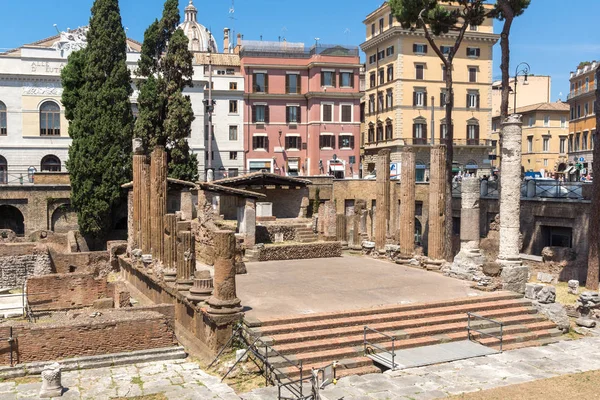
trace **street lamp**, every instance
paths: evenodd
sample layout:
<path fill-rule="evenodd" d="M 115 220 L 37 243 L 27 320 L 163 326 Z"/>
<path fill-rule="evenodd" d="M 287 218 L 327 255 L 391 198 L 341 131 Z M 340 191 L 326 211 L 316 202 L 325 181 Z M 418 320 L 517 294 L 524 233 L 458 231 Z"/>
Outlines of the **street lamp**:
<path fill-rule="evenodd" d="M 516 66 L 515 79 L 514 99 L 514 103 L 513 114 L 517 114 L 517 96 L 518 76 L 520 75 L 524 76 L 524 85 L 528 85 L 528 76 L 530 72 L 530 68 L 529 64 L 525 62 L 522 62 Z"/>

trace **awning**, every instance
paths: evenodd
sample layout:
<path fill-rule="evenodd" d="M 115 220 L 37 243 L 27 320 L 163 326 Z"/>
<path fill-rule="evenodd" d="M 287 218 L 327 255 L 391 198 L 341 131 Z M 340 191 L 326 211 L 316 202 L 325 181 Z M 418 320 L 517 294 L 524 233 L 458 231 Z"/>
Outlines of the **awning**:
<path fill-rule="evenodd" d="M 250 169 L 261 168 L 271 168 L 271 162 L 269 161 L 250 161 L 249 164 Z"/>
<path fill-rule="evenodd" d="M 460 172 L 460 168 L 456 167 L 453 167 L 452 170 L 452 172 Z"/>
<path fill-rule="evenodd" d="M 467 164 L 465 167 L 465 169 L 478 169 L 478 165 L 476 164 Z"/>
<path fill-rule="evenodd" d="M 333 171 L 345 171 L 344 165 L 342 164 L 330 164 L 330 170 Z"/>
<path fill-rule="evenodd" d="M 300 137 L 301 135 L 297 133 L 288 133 L 287 132 L 286 137 Z"/>
<path fill-rule="evenodd" d="M 353 134 L 351 133 L 340 133 L 339 136 L 353 136 Z"/>
<path fill-rule="evenodd" d="M 294 160 L 290 159 L 288 161 L 288 169 L 292 169 L 297 170 L 299 169 L 299 160 L 297 159 Z"/>
<path fill-rule="evenodd" d="M 574 169 L 576 169 L 572 166 L 569 166 L 564 172 L 565 174 L 569 174 L 574 173 Z"/>

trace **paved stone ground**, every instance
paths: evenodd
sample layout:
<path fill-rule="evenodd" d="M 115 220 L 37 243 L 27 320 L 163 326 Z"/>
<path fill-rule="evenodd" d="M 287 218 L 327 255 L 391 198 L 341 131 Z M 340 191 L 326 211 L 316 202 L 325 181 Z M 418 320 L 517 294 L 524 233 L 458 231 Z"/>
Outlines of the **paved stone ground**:
<path fill-rule="evenodd" d="M 62 379 L 63 386 L 68 389 L 60 399 L 88 399 L 101 400 L 119 397 L 130 397 L 160 393 L 164 393 L 168 399 L 195 400 L 201 399 L 228 400 L 239 400 L 239 398 L 229 386 L 221 383 L 219 378 L 210 375 L 200 370 L 197 364 L 183 360 L 171 360 L 146 363 L 127 366 L 63 372 Z M 13 381 L 0 383 L 0 400 L 27 399 L 39 399 L 38 395 L 41 387 L 41 382 L 17 384 Z"/>
<path fill-rule="evenodd" d="M 329 386 L 321 393 L 323 400 L 385 400 L 408 399 L 421 400 L 442 398 L 458 394 L 472 392 L 586 371 L 600 370 L 600 338 L 590 337 L 575 341 L 564 341 L 542 347 L 526 348 L 489 356 L 424 367 L 410 369 L 399 371 L 342 378 L 336 386 Z M 263 388 L 240 396 L 245 400 L 264 400 L 277 398 L 275 388 Z"/>

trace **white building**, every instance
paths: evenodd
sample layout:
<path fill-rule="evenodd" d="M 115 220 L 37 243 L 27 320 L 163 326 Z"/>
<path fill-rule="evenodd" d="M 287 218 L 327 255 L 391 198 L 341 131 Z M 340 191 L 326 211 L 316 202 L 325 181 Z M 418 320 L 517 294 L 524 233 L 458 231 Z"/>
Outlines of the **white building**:
<path fill-rule="evenodd" d="M 71 140 L 68 134 L 68 122 L 64 116 L 64 108 L 61 102 L 62 91 L 60 73 L 65 66 L 70 53 L 86 45 L 86 28 L 79 28 L 0 54 L 0 184 L 26 184 L 32 173 L 43 170 L 56 171 L 66 171 L 65 165 Z M 190 38 L 190 48 L 194 53 L 194 67 L 193 88 L 186 89 L 185 94 L 190 96 L 195 117 L 189 142 L 191 151 L 198 154 L 200 178 L 204 177 L 207 141 L 205 123 L 206 117 L 204 100 L 207 96 L 208 80 L 208 59 L 213 63 L 213 97 L 216 101 L 216 111 L 214 115 L 213 167 L 223 175 L 235 173 L 243 168 L 243 78 L 240 71 L 238 54 L 219 53 L 213 36 L 201 25 L 196 22 L 197 11 L 191 1 L 185 10 L 185 20 L 181 27 Z M 127 62 L 131 72 L 136 69 L 142 44 L 129 38 Z M 134 91 L 131 101 L 135 113 L 138 92 Z M 224 49 L 231 51 L 227 34 Z M 237 103 L 237 112 L 230 104 L 230 100 Z M 237 137 L 233 134 L 237 126 Z"/>

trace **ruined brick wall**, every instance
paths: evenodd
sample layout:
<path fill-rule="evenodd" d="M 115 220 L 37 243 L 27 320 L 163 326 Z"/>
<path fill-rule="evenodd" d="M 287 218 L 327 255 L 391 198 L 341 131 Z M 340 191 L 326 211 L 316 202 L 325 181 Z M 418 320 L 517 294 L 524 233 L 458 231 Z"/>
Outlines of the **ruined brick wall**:
<path fill-rule="evenodd" d="M 285 245 L 278 245 L 266 246 L 260 249 L 258 260 L 260 261 L 287 260 L 314 258 L 318 258 L 341 257 L 341 250 L 342 252 L 341 242 L 323 242 L 321 243 L 293 244 Z"/>
<path fill-rule="evenodd" d="M 32 309 L 38 311 L 58 310 L 88 307 L 92 305 L 95 300 L 107 297 L 107 282 L 105 278 L 95 278 L 93 274 L 86 274 L 75 273 L 71 274 L 54 274 L 37 277 L 32 277 L 27 280 L 27 297 Z"/>
<path fill-rule="evenodd" d="M 71 273 L 94 273 L 101 276 L 106 276 L 112 269 L 109 252 L 105 251 L 91 252 L 67 253 L 51 250 L 50 251 L 51 259 L 56 273 L 62 274 Z"/>
<path fill-rule="evenodd" d="M 23 285 L 28 277 L 49 274 L 53 272 L 53 268 L 47 246 L 31 243 L 7 243 L 5 244 L 0 244 L 0 287 L 15 287 Z"/>
<path fill-rule="evenodd" d="M 296 229 L 294 226 L 284 225 L 256 225 L 256 243 L 275 243 L 276 241 L 275 236 L 280 233 L 283 234 L 283 241 L 291 241 L 295 240 L 296 234 Z"/>
<path fill-rule="evenodd" d="M 13 348 L 13 356 L 16 363 L 24 363 L 55 360 L 76 357 L 98 355 L 158 348 L 170 347 L 176 344 L 173 328 L 173 320 L 155 311 L 126 312 L 103 310 L 102 315 L 92 318 L 85 314 L 81 315 L 52 324 L 31 324 L 13 325 L 13 335 L 16 339 Z M 3 340 L 0 344 L 0 362 L 4 365 L 8 365 L 10 356 L 10 345 Z M 0 329 L 1 337 L 8 337 L 9 331 L 8 325 L 4 324 Z"/>

